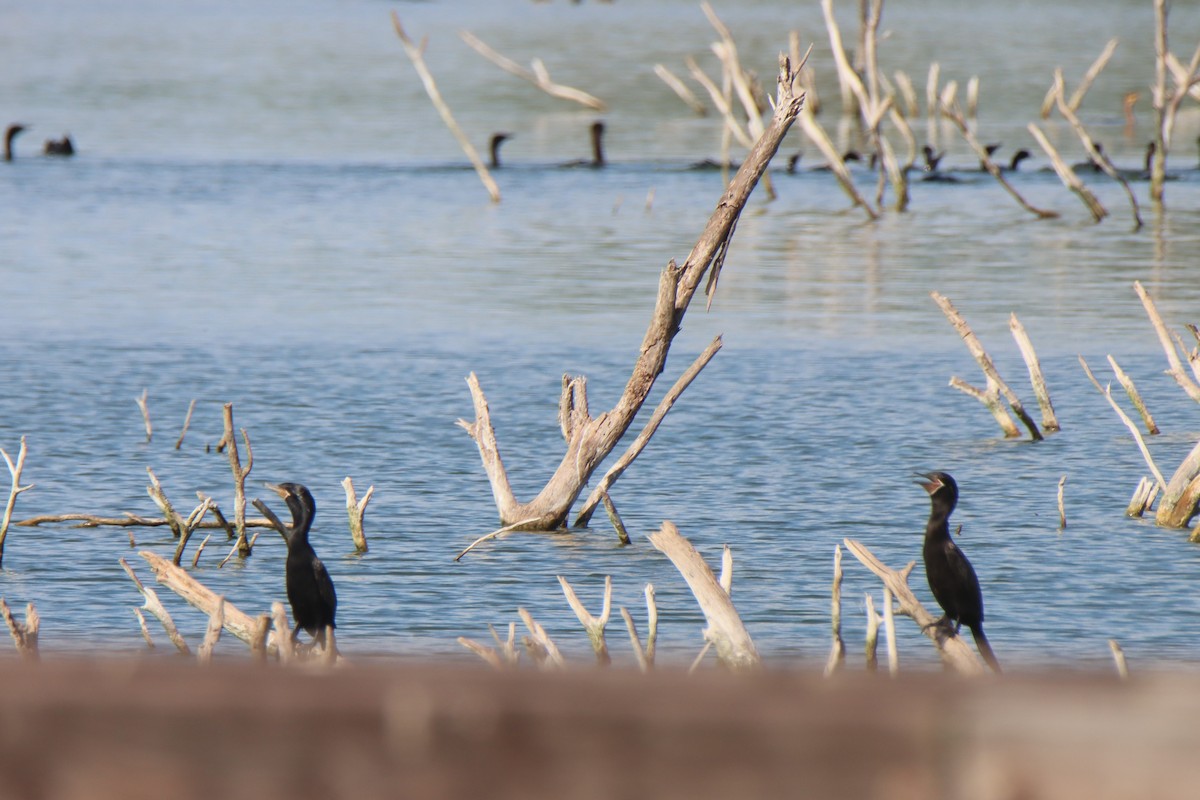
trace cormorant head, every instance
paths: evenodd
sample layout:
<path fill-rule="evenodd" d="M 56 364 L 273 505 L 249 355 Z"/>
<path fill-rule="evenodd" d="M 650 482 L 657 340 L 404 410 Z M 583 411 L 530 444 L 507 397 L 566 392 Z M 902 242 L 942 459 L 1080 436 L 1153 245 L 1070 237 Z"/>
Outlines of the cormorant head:
<path fill-rule="evenodd" d="M 925 479 L 917 482 L 929 493 L 931 499 L 948 504 L 949 508 L 953 509 L 956 504 L 958 496 L 958 487 L 952 476 L 944 472 L 932 472 L 930 473 L 919 473 L 920 477 Z"/>
<path fill-rule="evenodd" d="M 1017 170 L 1021 161 L 1031 157 L 1031 153 L 1026 149 L 1019 149 L 1013 156 L 1010 162 L 1010 170 Z"/>
<path fill-rule="evenodd" d="M 301 534 L 306 536 L 315 514 L 315 502 L 309 490 L 304 486 L 298 483 L 286 482 L 278 485 L 267 483 L 264 486 L 284 498 L 292 514 L 293 522 L 288 538 L 292 535 Z"/>

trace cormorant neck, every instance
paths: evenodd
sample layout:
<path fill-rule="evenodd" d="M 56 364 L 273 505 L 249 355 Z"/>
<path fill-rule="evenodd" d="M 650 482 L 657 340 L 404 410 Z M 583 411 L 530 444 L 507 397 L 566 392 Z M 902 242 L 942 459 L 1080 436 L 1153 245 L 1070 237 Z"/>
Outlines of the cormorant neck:
<path fill-rule="evenodd" d="M 292 514 L 292 522 L 287 539 L 289 548 L 301 542 L 307 543 L 309 531 L 312 523 L 312 513 L 299 499 L 293 496 L 288 496 L 287 503 Z"/>
<path fill-rule="evenodd" d="M 926 537 L 931 538 L 950 539 L 948 520 L 954 508 L 953 504 L 947 503 L 939 498 L 933 498 L 929 517 L 926 528 Z"/>

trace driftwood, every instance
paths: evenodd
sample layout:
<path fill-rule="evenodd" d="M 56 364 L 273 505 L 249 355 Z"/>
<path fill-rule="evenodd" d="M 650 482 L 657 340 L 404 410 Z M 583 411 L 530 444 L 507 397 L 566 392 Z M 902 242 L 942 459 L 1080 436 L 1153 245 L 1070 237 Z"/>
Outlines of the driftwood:
<path fill-rule="evenodd" d="M 171 641 L 183 655 L 190 655 L 191 651 L 186 641 L 178 631 L 170 614 L 162 604 L 155 591 L 152 587 L 145 586 L 125 559 L 121 557 L 120 563 L 143 597 L 145 602 L 141 609 L 137 609 L 144 637 L 149 644 L 150 638 L 140 611 L 144 609 L 158 619 Z"/>
<path fill-rule="evenodd" d="M 597 658 L 597 663 L 603 666 L 612 664 L 605 639 L 605 628 L 610 618 L 612 594 L 612 576 L 605 576 L 605 589 L 601 614 L 598 618 L 588 612 L 567 580 L 561 576 L 557 576 L 564 593 L 569 604 L 587 633 Z"/>
<path fill-rule="evenodd" d="M 151 442 L 153 430 L 148 408 L 148 390 L 144 389 L 140 397 L 134 398 L 142 414 L 146 436 L 146 443 Z"/>
<path fill-rule="evenodd" d="M 363 526 L 366 507 L 373 495 L 375 489 L 374 485 L 370 486 L 360 501 L 358 500 L 351 478 L 347 477 L 341 482 L 346 494 L 346 504 L 350 530 L 355 546 L 356 552 L 361 554 L 368 552 L 368 547 Z"/>
<path fill-rule="evenodd" d="M 1031 382 L 1042 416 L 1042 430 L 1048 432 L 1060 431 L 1061 427 L 1057 419 L 1035 349 L 1024 327 L 1015 313 L 1010 313 L 1010 330 L 1026 363 Z"/>
<path fill-rule="evenodd" d="M 13 525 L 23 527 L 36 527 L 46 524 L 69 522 L 76 522 L 78 528 L 113 527 L 168 527 L 172 522 L 164 517 L 151 518 L 126 512 L 121 517 L 108 517 L 100 515 L 81 513 L 75 513 L 40 515 L 22 520 L 14 521 Z M 201 521 L 196 525 L 196 529 L 228 529 L 230 524 L 222 519 L 221 521 Z M 245 520 L 245 528 L 268 528 L 273 526 L 268 519 L 249 518 Z"/>
<path fill-rule="evenodd" d="M 418 45 L 411 40 L 404 29 L 397 14 L 393 11 L 392 16 L 394 28 L 406 54 L 412 63 L 432 103 L 470 161 L 493 202 L 500 202 L 500 192 L 488 169 L 467 136 L 463 132 L 455 120 L 448 106 L 443 99 L 433 77 L 424 61 L 423 54 L 425 41 Z"/>
<path fill-rule="evenodd" d="M 0 596 L 0 613 L 3 617 L 8 627 L 16 648 L 23 659 L 35 661 L 39 659 L 38 644 L 38 638 L 40 623 L 40 618 L 33 603 L 27 604 L 24 624 L 16 620 L 5 600 Z"/>
<path fill-rule="evenodd" d="M 540 59 L 534 59 L 531 63 L 532 69 L 527 69 L 513 60 L 497 52 L 469 31 L 460 29 L 459 36 L 471 48 L 507 72 L 528 81 L 541 90 L 553 97 L 568 100 L 602 112 L 607 110 L 606 104 L 601 100 L 581 90 L 555 83 L 550 78 L 548 71 Z"/>
<path fill-rule="evenodd" d="M 197 652 L 198 663 L 205 664 L 211 663 L 212 653 L 219 639 L 224 623 L 225 600 L 222 595 L 218 600 L 216 606 L 211 613 L 205 635 Z M 258 625 L 252 631 L 248 641 L 253 647 L 258 637 Z"/>
<path fill-rule="evenodd" d="M 1113 656 L 1116 669 L 1119 678 L 1126 681 L 1129 677 L 1127 662 L 1124 652 L 1119 643 L 1114 639 L 1110 639 L 1108 643 Z"/>
<path fill-rule="evenodd" d="M 164 515 L 175 539 L 183 539 L 187 525 L 185 520 L 175 510 L 166 495 L 152 468 L 146 468 L 151 484 L 146 488 L 147 493 L 150 498 Z"/>
<path fill-rule="evenodd" d="M 1064 501 L 1065 487 L 1067 480 L 1067 476 L 1063 475 L 1058 482 L 1057 499 L 1057 504 L 1059 516 L 1059 530 L 1065 530 L 1067 523 Z"/>
<path fill-rule="evenodd" d="M 864 646 L 865 662 L 865 667 L 868 672 L 876 672 L 878 668 L 877 651 L 878 633 L 882 618 L 876 610 L 872 595 L 866 594 L 865 600 L 867 623 Z"/>
<path fill-rule="evenodd" d="M 693 250 L 680 267 L 671 261 L 661 274 L 656 306 L 631 376 L 616 406 L 594 418 L 588 410 L 585 378 L 577 377 L 564 380 L 560 404 L 560 420 L 567 443 L 566 451 L 552 477 L 533 501 L 521 502 L 516 499 L 502 461 L 485 395 L 474 372 L 468 378 L 475 414 L 474 422 L 459 421 L 478 447 L 502 524 L 507 526 L 526 520 L 521 528 L 547 531 L 564 526 L 573 504 L 597 467 L 614 449 L 635 418 L 665 366 L 668 351 L 693 296 L 711 266 L 724 256 L 737 220 L 752 191 L 799 112 L 804 97 L 794 92 L 795 72 L 785 56 L 781 60 L 774 117 L 722 197 Z"/>
<path fill-rule="evenodd" d="M 245 429 L 241 429 L 241 435 L 246 448 L 247 463 L 243 469 L 241 464 L 234 432 L 232 402 L 223 405 L 223 421 L 224 429 L 221 445 L 227 448 L 230 467 L 233 475 L 235 492 L 234 510 L 235 514 L 234 524 L 237 535 L 237 551 L 243 557 L 250 556 L 252 546 L 246 537 L 246 520 L 245 516 L 246 506 L 245 481 L 253 466 L 253 453 L 248 435 Z"/>
<path fill-rule="evenodd" d="M 1068 110 L 1072 112 L 1077 111 L 1086 93 L 1090 88 L 1095 79 L 1108 63 L 1118 44 L 1118 38 L 1113 38 L 1106 45 L 1100 54 L 1085 73 L 1075 91 L 1068 100 L 1064 101 Z M 1041 109 L 1041 119 L 1048 119 L 1056 103 L 1057 97 L 1061 97 L 1057 85 L 1052 85 L 1045 96 Z"/>
<path fill-rule="evenodd" d="M 1072 168 L 1063 159 L 1041 130 L 1034 123 L 1028 123 L 1027 129 L 1049 157 L 1056 173 L 1064 184 L 1080 199 L 1091 214 L 1095 222 L 1100 222 L 1109 213 L 1091 191 L 1076 174 Z"/>
<path fill-rule="evenodd" d="M 1127 516 L 1140 518 L 1152 507 L 1160 488 L 1159 483 L 1143 476 L 1135 490 L 1126 511 Z"/>
<path fill-rule="evenodd" d="M 654 586 L 648 583 L 644 591 L 647 605 L 648 619 L 647 641 L 645 646 L 642 645 L 635 622 L 627 609 L 623 607 L 619 611 L 625 621 L 639 669 L 643 672 L 647 672 L 654 667 L 657 636 L 658 616 Z"/>
<path fill-rule="evenodd" d="M 1159 486 L 1164 488 L 1167 484 L 1152 457 L 1147 446 L 1136 425 L 1120 407 L 1112 396 L 1110 387 L 1106 386 L 1102 387 L 1081 355 L 1079 360 L 1085 372 L 1093 384 L 1106 398 L 1111 406 L 1132 434 L 1150 470 L 1156 479 Z"/>
<path fill-rule="evenodd" d="M 1115 375 L 1129 397 L 1135 408 L 1139 413 L 1147 430 L 1150 435 L 1158 435 L 1160 431 L 1135 385 L 1131 378 L 1123 371 L 1112 355 L 1108 355 L 1108 361 Z"/>
<path fill-rule="evenodd" d="M 842 563 L 842 549 L 839 543 L 835 548 L 831 606 L 831 620 L 832 640 L 831 651 L 825 666 L 825 675 L 829 676 L 837 672 L 844 666 L 846 654 L 841 627 L 841 591 L 843 576 Z"/>
<path fill-rule="evenodd" d="M 537 622 L 527 610 L 519 607 L 518 613 L 531 635 L 524 637 L 523 642 L 531 658 L 540 669 L 561 669 L 565 667 L 565 662 L 559 650 L 541 624 Z"/>
<path fill-rule="evenodd" d="M 175 450 L 181 449 L 182 444 L 189 428 L 192 417 L 197 401 L 194 398 L 190 403 L 182 427 L 181 432 L 175 444 Z"/>
<path fill-rule="evenodd" d="M 1183 100 L 1200 85 L 1200 44 L 1196 48 L 1188 65 L 1184 67 L 1168 48 L 1167 23 L 1168 3 L 1164 0 L 1153 0 L 1156 26 L 1155 37 L 1156 67 L 1153 94 L 1153 103 L 1156 114 L 1155 139 L 1155 150 L 1151 165 L 1151 180 L 1150 193 L 1152 201 L 1158 205 L 1163 205 L 1166 176 L 1166 162 L 1176 117 Z M 1167 71 L 1172 73 L 1175 87 L 1169 98 L 1166 83 Z"/>
<path fill-rule="evenodd" d="M 663 64 L 655 64 L 654 69 L 656 75 L 695 113 L 699 116 L 707 116 L 707 108 L 695 95 L 682 80 Z"/>
<path fill-rule="evenodd" d="M 916 562 L 910 562 L 903 570 L 897 571 L 889 568 L 876 558 L 865 546 L 854 540 L 847 538 L 843 542 L 847 549 L 865 566 L 883 580 L 885 588 L 891 592 L 899 604 L 899 612 L 913 620 L 936 646 L 944 664 L 959 673 L 972 675 L 983 674 L 983 665 L 968 644 L 944 625 L 937 625 L 937 620 L 917 600 L 906 582 Z M 890 600 L 885 596 L 885 620 L 891 606 Z M 894 654 L 895 650 L 893 645 L 889 651 Z"/>
<path fill-rule="evenodd" d="M 704 559 L 671 522 L 665 520 L 661 530 L 649 536 L 651 543 L 669 558 L 684 578 L 696 599 L 709 625 L 704 631 L 704 640 L 715 649 L 718 660 L 726 667 L 735 670 L 757 669 L 761 664 L 760 657 L 730 598 L 729 582 L 731 578 L 730 557 L 726 551 L 723 581 L 718 580 Z"/>
<path fill-rule="evenodd" d="M 967 323 L 948 298 L 935 291 L 930 294 L 958 333 L 986 376 L 988 389 L 982 391 L 956 378 L 951 378 L 950 385 L 975 397 L 985 404 L 993 414 L 1006 436 L 1012 438 L 1018 435 L 1016 428 L 1000 403 L 999 398 L 1003 394 L 1013 412 L 1028 429 L 1033 440 L 1040 440 L 1044 438 L 1036 423 L 1028 414 L 1013 390 L 1003 381 L 991 359 Z"/>
<path fill-rule="evenodd" d="M 25 486 L 20 486 L 20 478 L 27 454 L 26 438 L 22 435 L 17 459 L 15 463 L 6 451 L 0 448 L 0 453 L 3 457 L 10 471 L 11 477 L 11 485 L 2 520 L 0 520 L 0 565 L 3 561 L 4 546 L 16 501 L 18 495 L 33 488 L 33 483 Z"/>
<path fill-rule="evenodd" d="M 1169 364 L 1168 373 L 1193 400 L 1200 402 L 1200 386 L 1195 379 L 1200 378 L 1200 353 L 1195 349 L 1189 352 L 1180 337 L 1169 330 L 1152 299 L 1139 281 L 1134 281 L 1134 288 L 1142 303 L 1154 327 Z M 1185 371 L 1180 356 L 1181 351 L 1190 368 L 1192 375 Z"/>

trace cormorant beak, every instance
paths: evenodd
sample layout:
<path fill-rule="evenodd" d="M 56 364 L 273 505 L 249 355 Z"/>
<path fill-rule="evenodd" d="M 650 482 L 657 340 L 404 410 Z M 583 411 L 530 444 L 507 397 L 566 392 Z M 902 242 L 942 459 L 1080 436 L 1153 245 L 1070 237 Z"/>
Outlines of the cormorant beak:
<path fill-rule="evenodd" d="M 915 473 L 917 476 L 926 479 L 921 481 L 915 481 L 920 485 L 931 495 L 941 488 L 944 484 L 939 479 L 935 477 L 933 473 Z"/>
<path fill-rule="evenodd" d="M 268 483 L 263 483 L 264 487 L 274 492 L 282 498 L 287 499 L 289 492 L 281 486 Z"/>

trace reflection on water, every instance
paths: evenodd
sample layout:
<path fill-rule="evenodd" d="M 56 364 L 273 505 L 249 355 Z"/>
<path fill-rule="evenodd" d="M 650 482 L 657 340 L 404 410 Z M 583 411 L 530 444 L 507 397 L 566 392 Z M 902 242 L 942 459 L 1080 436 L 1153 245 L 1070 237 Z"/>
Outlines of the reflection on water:
<path fill-rule="evenodd" d="M 1114 216 L 1098 226 L 1037 159 L 1012 179 L 1032 203 L 1062 211 L 1062 219 L 1036 223 L 991 181 L 964 172 L 959 183 L 914 183 L 911 212 L 867 224 L 825 173 L 775 174 L 777 201 L 756 196 L 740 223 L 712 310 L 692 309 L 664 378 L 669 381 L 719 332 L 726 343 L 614 492 L 635 544 L 621 549 L 601 519 L 586 535 L 513 535 L 452 563 L 453 554 L 497 523 L 475 447 L 453 422 L 472 413 L 464 375 L 479 373 L 518 495 L 537 492 L 562 452 L 555 414 L 561 373 L 586 373 L 594 411 L 616 400 L 641 341 L 661 266 L 688 251 L 722 189 L 720 173 L 686 167 L 719 151 L 717 122 L 694 117 L 652 76 L 652 65 L 705 56 L 712 34 L 694 4 L 401 3 L 410 32 L 430 35 L 428 58 L 459 120 L 479 143 L 495 130 L 513 131 L 498 178 L 504 200 L 492 206 L 426 101 L 377 2 L 172 8 L 128 0 L 112 8 L 3 10 L 0 44 L 21 68 L 0 75 L 10 117 L 35 124 L 3 170 L 0 445 L 12 454 L 25 434 L 31 449 L 16 517 L 72 511 L 149 513 L 144 468 L 152 467 L 181 507 L 199 490 L 231 506 L 227 462 L 214 451 L 225 401 L 253 439 L 256 481 L 300 480 L 312 487 L 320 510 L 313 539 L 339 587 L 341 644 L 349 653 L 459 656 L 455 636 L 481 637 L 525 606 L 577 657 L 587 648 L 554 577 L 566 575 L 590 606 L 598 605 L 604 574 L 614 575 L 615 601 L 644 619 L 642 586 L 655 583 L 668 656 L 689 659 L 703 623 L 684 585 L 644 535 L 669 518 L 714 561 L 723 542 L 735 548 L 735 598 L 761 651 L 776 663 L 821 662 L 827 646 L 830 567 L 834 544 L 851 535 L 897 567 L 916 557 L 928 499 L 909 479 L 915 469 L 952 471 L 962 488 L 963 543 L 984 580 L 990 638 L 1006 663 L 1102 664 L 1115 637 L 1134 660 L 1194 660 L 1199 639 L 1190 600 L 1198 553 L 1180 534 L 1121 516 L 1144 465 L 1127 433 L 1077 367 L 1080 352 L 1097 368 L 1113 352 L 1138 383 L 1165 433 L 1150 444 L 1164 470 L 1176 465 L 1197 438 L 1196 408 L 1162 373 L 1164 359 L 1131 285 L 1141 279 L 1174 324 L 1196 320 L 1200 178 L 1194 166 L 1195 115 L 1184 116 L 1167 208 L 1134 232 L 1119 187 L 1092 181 Z M 1112 34 L 1123 43 L 1082 110 L 1118 161 L 1136 162 L 1151 121 L 1146 100 L 1126 138 L 1120 97 L 1148 82 L 1149 11 L 1138 2 L 970 9 L 947 3 L 889 5 L 884 58 L 918 80 L 936 57 L 946 77 L 982 76 L 980 138 L 1017 148 L 1057 65 L 1074 81 Z M 9 604 L 38 603 L 45 649 L 139 648 L 130 608 L 139 601 L 116 558 L 138 561 L 124 530 L 57 527 L 10 532 L 0 587 Z M 1064 431 L 1041 444 L 1001 441 L 981 406 L 945 386 L 951 374 L 977 382 L 977 369 L 930 298 L 931 289 L 950 296 L 1018 388 L 1025 370 L 1006 328 L 1016 311 L 1039 349 Z M 555 164 L 587 155 L 586 130 L 597 116 L 549 100 L 473 55 L 454 35 L 463 26 L 513 57 L 544 57 L 554 77 L 608 98 L 608 170 L 558 169 Z M 818 39 L 813 61 L 827 101 L 836 94 L 817 9 L 762 1 L 722 10 L 744 56 L 768 76 L 785 27 Z M 283 542 L 268 535 L 248 562 L 216 569 L 229 545 L 213 538 L 196 574 L 249 613 L 282 596 Z M 351 557 L 339 481 L 378 487 L 366 518 L 371 552 Z M 878 587 L 847 563 L 847 637 L 861 636 L 861 597 Z M 69 161 L 36 158 L 41 139 L 71 132 L 80 153 Z M 976 162 L 947 129 L 933 126 L 947 163 L 966 171 Z M 1195 41 L 1200 24 L 1194 9 L 1174 8 L 1175 41 Z M 133 399 L 148 387 L 157 434 L 146 445 Z M 916 633 L 904 631 L 905 662 L 933 663 Z M 137 548 L 172 550 L 167 532 L 136 530 Z M 1054 495 L 1065 473 L 1069 527 L 1059 533 Z M 191 398 L 198 408 L 183 448 L 172 447 Z M 173 603 L 182 628 L 198 636 L 205 620 Z M 1063 144 L 1072 134 L 1050 121 L 1047 133 Z"/>

